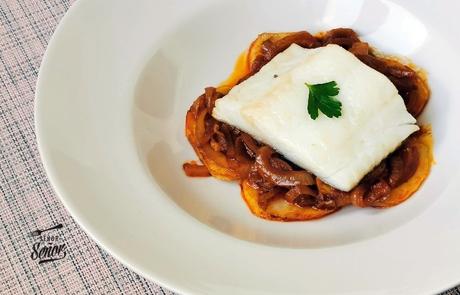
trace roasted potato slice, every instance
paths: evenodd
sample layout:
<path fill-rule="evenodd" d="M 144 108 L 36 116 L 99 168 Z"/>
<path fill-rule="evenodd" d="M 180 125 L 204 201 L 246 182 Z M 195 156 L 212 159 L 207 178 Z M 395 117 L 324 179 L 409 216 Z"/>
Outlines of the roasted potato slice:
<path fill-rule="evenodd" d="M 276 41 L 288 36 L 294 34 L 294 32 L 285 32 L 281 33 L 265 33 L 259 34 L 257 38 L 252 42 L 248 50 L 248 59 L 247 59 L 249 67 L 249 69 L 256 59 L 258 55 L 262 54 L 262 48 L 263 42 L 267 40 Z"/>
<path fill-rule="evenodd" d="M 408 199 L 412 194 L 416 192 L 428 176 L 432 165 L 434 161 L 433 156 L 433 141 L 431 128 L 427 126 L 423 126 L 419 132 L 414 136 L 410 138 L 406 144 L 417 149 L 419 157 L 419 162 L 415 173 L 406 181 L 400 185 L 392 189 L 389 197 L 381 202 L 373 204 L 373 207 L 384 208 L 391 207 L 399 204 Z"/>
<path fill-rule="evenodd" d="M 186 117 L 185 132 L 187 138 L 201 161 L 208 169 L 211 175 L 222 180 L 239 180 L 239 175 L 238 171 L 230 166 L 229 160 L 223 153 L 213 150 L 209 142 L 199 142 L 204 137 L 205 127 L 205 119 L 208 114 L 206 109 L 198 107 L 203 104 L 204 97 L 201 95 L 187 113 Z"/>
<path fill-rule="evenodd" d="M 283 199 L 282 196 L 276 196 L 268 202 L 265 209 L 259 203 L 259 195 L 256 189 L 252 188 L 246 180 L 243 180 L 241 184 L 241 192 L 242 196 L 250 210 L 253 214 L 264 219 L 282 221 L 299 221 L 317 219 L 337 211 L 335 210 L 320 210 L 309 207 L 305 208 L 302 208 L 292 204 Z"/>

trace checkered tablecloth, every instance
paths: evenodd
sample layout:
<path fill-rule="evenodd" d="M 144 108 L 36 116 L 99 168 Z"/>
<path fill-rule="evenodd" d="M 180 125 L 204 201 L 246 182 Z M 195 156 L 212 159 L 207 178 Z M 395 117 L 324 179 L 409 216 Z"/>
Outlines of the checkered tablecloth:
<path fill-rule="evenodd" d="M 74 222 L 55 195 L 44 172 L 37 149 L 37 144 L 35 139 L 33 114 L 35 86 L 41 60 L 48 42 L 56 26 L 73 1 L 69 0 L 0 0 L 0 294 L 173 294 L 127 269 L 95 244 Z M 32 236 L 31 232 L 40 229 L 45 229 L 62 223 L 62 227 Z M 444 293 L 444 295 L 460 294 L 460 286 Z M 46 257 L 46 246 L 50 249 Z M 57 260 L 47 262 L 45 258 Z M 51 254 L 53 247 L 58 250 Z M 44 257 L 39 258 L 41 250 Z"/>

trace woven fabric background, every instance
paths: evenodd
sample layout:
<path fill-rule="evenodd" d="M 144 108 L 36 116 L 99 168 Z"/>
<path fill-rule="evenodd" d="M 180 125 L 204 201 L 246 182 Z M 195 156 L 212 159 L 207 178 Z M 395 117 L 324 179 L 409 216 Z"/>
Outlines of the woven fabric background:
<path fill-rule="evenodd" d="M 143 278 L 126 268 L 97 246 L 74 222 L 55 195 L 44 172 L 37 149 L 34 130 L 34 91 L 40 63 L 49 40 L 59 21 L 72 3 L 72 0 L 0 0 L 0 294 L 174 294 Z M 67 256 L 62 260 L 41 264 L 31 258 L 32 247 L 36 239 L 28 234 L 34 230 L 47 228 L 60 222 L 65 226 L 58 232 L 67 245 Z M 460 295 L 460 286 L 444 293 L 443 295 Z"/>

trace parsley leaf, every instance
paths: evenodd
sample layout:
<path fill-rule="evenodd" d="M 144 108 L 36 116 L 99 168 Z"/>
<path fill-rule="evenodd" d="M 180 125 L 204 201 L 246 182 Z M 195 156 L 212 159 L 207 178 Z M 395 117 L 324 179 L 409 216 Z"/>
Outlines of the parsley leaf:
<path fill-rule="evenodd" d="M 340 89 L 337 86 L 337 84 L 334 80 L 329 82 L 320 84 L 311 84 L 305 83 L 309 90 L 309 96 L 308 101 L 307 110 L 311 118 L 314 120 L 319 116 L 319 110 L 329 118 L 335 117 L 339 117 L 342 115 L 341 110 L 342 106 L 341 102 L 336 99 L 335 96 L 338 95 Z"/>

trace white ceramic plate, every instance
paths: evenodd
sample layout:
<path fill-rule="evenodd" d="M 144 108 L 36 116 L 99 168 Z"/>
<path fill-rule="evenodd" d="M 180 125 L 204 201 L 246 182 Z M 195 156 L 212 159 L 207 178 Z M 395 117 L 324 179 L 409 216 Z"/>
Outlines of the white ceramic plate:
<path fill-rule="evenodd" d="M 460 29 L 457 13 L 460 8 L 459 1 L 344 1 L 276 0 L 230 1 L 79 0 L 70 10 L 52 38 L 41 68 L 37 91 L 36 124 L 40 150 L 46 170 L 57 193 L 80 225 L 104 248 L 135 271 L 171 289 L 188 294 L 433 294 L 460 282 L 460 238 L 459 109 Z M 423 116 L 423 121 L 432 123 L 434 131 L 436 164 L 424 186 L 408 201 L 394 208 L 385 210 L 347 208 L 329 217 L 314 222 L 282 223 L 265 221 L 251 215 L 240 196 L 238 184 L 209 179 L 186 178 L 180 166 L 184 161 L 196 158 L 184 135 L 185 111 L 206 86 L 215 85 L 229 74 L 238 55 L 260 32 L 306 30 L 315 32 L 341 26 L 353 27 L 370 43 L 385 52 L 407 56 L 428 71 L 433 96 Z"/>

